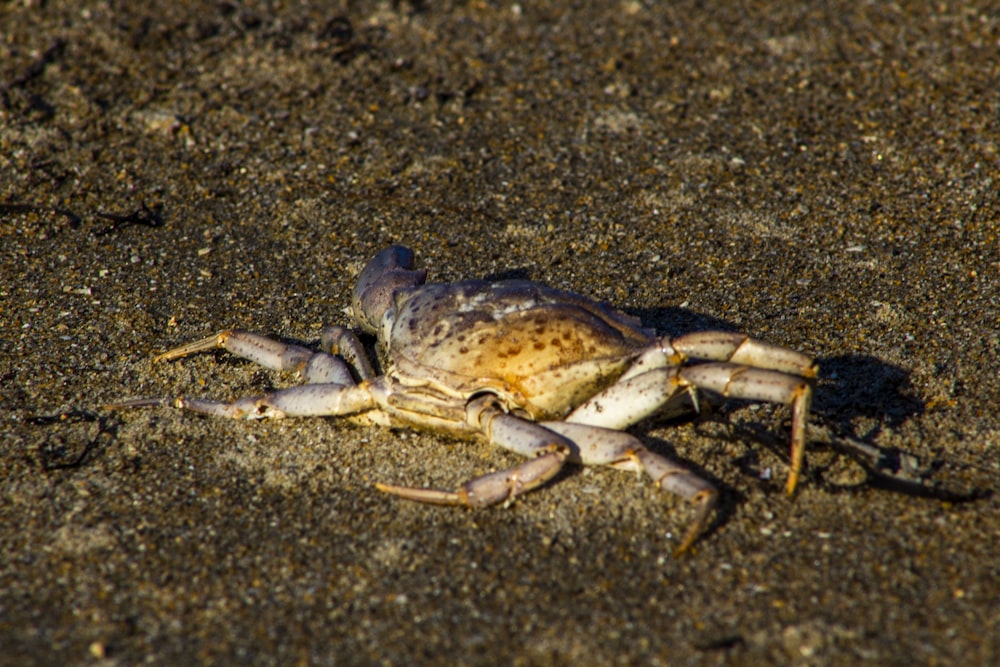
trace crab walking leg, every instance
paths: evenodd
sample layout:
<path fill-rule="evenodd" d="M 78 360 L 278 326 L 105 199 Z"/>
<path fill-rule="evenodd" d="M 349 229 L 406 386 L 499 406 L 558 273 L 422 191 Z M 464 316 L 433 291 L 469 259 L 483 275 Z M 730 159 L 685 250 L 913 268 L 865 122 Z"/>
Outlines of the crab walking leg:
<path fill-rule="evenodd" d="M 564 422 L 542 422 L 543 426 L 570 439 L 575 445 L 572 460 L 588 465 L 607 465 L 621 469 L 644 472 L 662 489 L 692 502 L 695 506 L 695 516 L 674 553 L 676 557 L 687 551 L 705 529 L 719 493 L 712 485 L 681 465 L 663 456 L 650 451 L 635 437 L 625 432 L 595 426 Z"/>
<path fill-rule="evenodd" d="M 379 490 L 411 500 L 433 504 L 484 507 L 503 502 L 512 502 L 516 496 L 539 487 L 554 477 L 562 468 L 574 449 L 573 442 L 535 423 L 523 420 L 493 408 L 481 411 L 478 417 L 483 432 L 492 443 L 531 458 L 511 468 L 475 478 L 462 484 L 454 491 L 375 484 Z"/>
<path fill-rule="evenodd" d="M 788 494 L 792 494 L 797 484 L 804 456 L 806 425 L 812 394 L 810 382 L 801 376 L 730 363 L 705 363 L 682 367 L 664 366 L 621 380 L 581 405 L 566 418 L 567 422 L 618 429 L 637 423 L 687 394 L 694 399 L 696 389 L 706 389 L 731 398 L 759 400 L 792 405 L 790 470 L 787 485 Z"/>
<path fill-rule="evenodd" d="M 349 329 L 339 326 L 332 326 L 324 329 L 321 333 L 321 349 L 332 355 L 337 355 L 345 360 L 355 371 L 361 380 L 374 379 L 375 373 L 367 356 L 363 345 L 357 336 Z"/>
<path fill-rule="evenodd" d="M 241 330 L 225 330 L 214 335 L 170 350 L 154 358 L 154 362 L 173 360 L 196 353 L 220 348 L 272 370 L 295 371 L 306 383 L 333 383 L 341 385 L 351 385 L 355 383 L 345 363 L 335 356 L 303 347 L 279 342 L 261 335 Z"/>
<path fill-rule="evenodd" d="M 257 419 L 317 416 L 341 416 L 355 414 L 376 408 L 376 402 L 367 383 L 347 386 L 328 383 L 301 385 L 272 392 L 263 396 L 242 398 L 231 402 L 208 399 L 179 397 L 175 399 L 137 399 L 107 406 L 111 408 L 119 408 L 169 404 L 174 407 L 208 415 L 237 419 Z"/>
<path fill-rule="evenodd" d="M 688 395 L 697 410 L 696 395 L 688 383 L 681 379 L 679 366 L 663 366 L 619 381 L 585 402 L 570 413 L 564 420 L 571 423 L 595 426 L 619 430 L 637 423 L 659 411 L 672 402 L 679 401 Z"/>
<path fill-rule="evenodd" d="M 716 361 L 733 363 L 811 378 L 816 376 L 817 368 L 814 359 L 802 353 L 755 339 L 741 333 L 718 331 L 689 333 L 672 339 L 668 337 L 660 338 L 637 357 L 632 365 L 619 380 L 628 379 L 658 367 L 681 366 L 690 360 Z"/>
<path fill-rule="evenodd" d="M 673 358 L 674 366 L 688 359 L 700 359 L 725 362 L 797 375 L 803 377 L 816 377 L 817 371 L 814 359 L 800 352 L 754 339 L 744 334 L 718 331 L 689 333 L 673 339 L 664 338 L 660 340 L 660 347 L 663 353 Z"/>
<path fill-rule="evenodd" d="M 682 368 L 679 374 L 681 379 L 695 387 L 713 391 L 727 397 L 765 401 L 791 405 L 792 414 L 790 467 L 786 488 L 789 495 L 794 492 L 801 470 L 805 447 L 806 424 L 812 397 L 812 387 L 808 379 L 776 371 L 759 369 L 731 363 L 706 363 Z"/>

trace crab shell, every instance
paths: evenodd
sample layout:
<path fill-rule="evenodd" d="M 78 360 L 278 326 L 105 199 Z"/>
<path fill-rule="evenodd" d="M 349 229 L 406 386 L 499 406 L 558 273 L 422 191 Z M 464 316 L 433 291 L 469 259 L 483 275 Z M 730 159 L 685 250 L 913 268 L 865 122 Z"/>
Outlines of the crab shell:
<path fill-rule="evenodd" d="M 467 399 L 486 393 L 495 394 L 508 412 L 525 414 L 535 421 L 560 419 L 587 399 L 614 383 L 655 339 L 653 330 L 641 327 L 639 319 L 576 294 L 524 280 L 493 282 L 472 280 L 455 283 L 422 285 L 394 290 L 392 307 L 383 314 L 379 335 L 388 374 L 405 387 L 422 388 L 445 396 Z"/>

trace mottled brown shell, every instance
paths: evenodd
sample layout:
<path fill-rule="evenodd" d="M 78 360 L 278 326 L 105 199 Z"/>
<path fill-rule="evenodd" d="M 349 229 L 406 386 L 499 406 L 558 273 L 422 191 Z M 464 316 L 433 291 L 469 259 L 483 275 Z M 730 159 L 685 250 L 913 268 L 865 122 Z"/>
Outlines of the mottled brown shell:
<path fill-rule="evenodd" d="M 512 409 L 520 408 L 536 419 L 559 419 L 580 403 L 615 381 L 629 366 L 637 354 L 653 340 L 653 331 L 641 327 L 638 319 L 585 297 L 528 281 L 489 282 L 476 280 L 455 283 L 426 285 L 397 291 L 387 352 L 393 377 L 404 384 L 464 398 L 485 391 L 497 394 Z"/>

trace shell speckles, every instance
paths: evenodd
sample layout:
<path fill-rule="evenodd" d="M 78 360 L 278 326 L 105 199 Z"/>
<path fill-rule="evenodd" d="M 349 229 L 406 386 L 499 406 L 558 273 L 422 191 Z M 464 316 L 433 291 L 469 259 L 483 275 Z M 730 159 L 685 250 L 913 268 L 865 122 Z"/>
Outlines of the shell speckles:
<path fill-rule="evenodd" d="M 527 281 L 486 282 L 464 281 L 459 283 L 426 285 L 397 295 L 388 355 L 392 374 L 423 379 L 447 392 L 454 390 L 471 395 L 483 390 L 497 392 L 510 409 L 522 408 L 535 417 L 561 417 L 578 403 L 580 394 L 593 394 L 609 385 L 626 369 L 636 355 L 654 339 L 650 332 L 637 326 L 637 321 L 619 311 L 559 290 Z M 514 394 L 527 397 L 524 405 L 515 405 Z"/>

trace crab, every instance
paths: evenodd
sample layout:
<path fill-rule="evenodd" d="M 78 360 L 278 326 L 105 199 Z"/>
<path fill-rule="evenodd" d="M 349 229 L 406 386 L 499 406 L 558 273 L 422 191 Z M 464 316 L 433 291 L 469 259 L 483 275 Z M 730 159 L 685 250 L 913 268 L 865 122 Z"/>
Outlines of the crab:
<path fill-rule="evenodd" d="M 568 463 L 605 466 L 647 474 L 658 487 L 694 503 L 694 516 L 674 554 L 687 552 L 707 527 L 718 496 L 716 488 L 683 465 L 649 448 L 624 429 L 655 415 L 697 409 L 700 389 L 730 397 L 791 405 L 790 461 L 786 489 L 791 496 L 800 476 L 806 440 L 806 425 L 817 367 L 810 356 L 736 333 L 721 331 L 695 332 L 672 338 L 659 336 L 636 318 L 584 296 L 523 279 L 426 284 L 426 270 L 415 270 L 413 253 L 403 246 L 391 246 L 378 253 L 363 269 L 353 293 L 351 313 L 358 330 L 375 336 L 380 375 L 376 373 L 357 334 L 343 326 L 324 329 L 318 351 L 241 330 L 227 330 L 160 354 L 154 361 L 169 361 L 218 347 L 270 369 L 296 372 L 303 384 L 229 402 L 189 397 L 127 400 L 112 407 L 167 405 L 209 415 L 253 419 L 316 416 L 359 416 L 380 425 L 412 427 L 469 438 L 480 438 L 527 458 L 511 468 L 469 479 L 451 491 L 376 483 L 378 490 L 423 503 L 480 507 L 512 502 L 517 496 L 545 485 Z"/>

